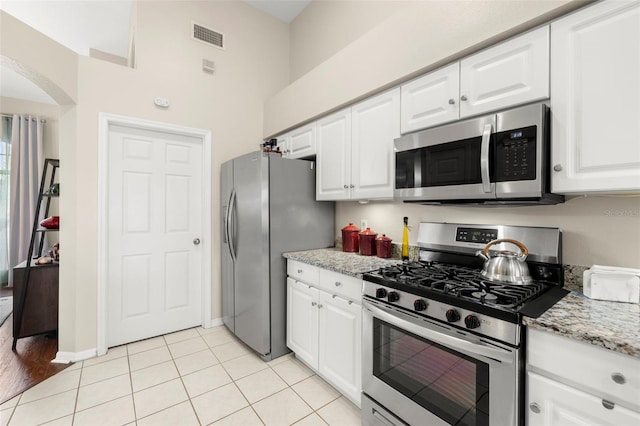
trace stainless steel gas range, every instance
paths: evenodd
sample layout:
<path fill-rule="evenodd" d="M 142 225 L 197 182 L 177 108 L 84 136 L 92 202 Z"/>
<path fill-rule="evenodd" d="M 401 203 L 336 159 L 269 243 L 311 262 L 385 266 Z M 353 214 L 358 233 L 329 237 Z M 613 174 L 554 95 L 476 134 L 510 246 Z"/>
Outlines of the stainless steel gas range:
<path fill-rule="evenodd" d="M 363 303 L 363 381 L 362 415 L 364 425 L 404 425 L 509 426 L 523 424 L 525 341 L 521 315 L 537 317 L 564 296 L 560 229 L 550 228 L 432 223 L 421 223 L 419 229 L 420 261 L 405 263 L 364 274 Z M 522 242 L 528 250 L 527 264 L 532 280 L 524 285 L 486 280 L 480 272 L 485 261 L 475 253 L 496 239 L 512 239 Z M 493 253 L 511 253 L 509 243 L 492 245 Z"/>

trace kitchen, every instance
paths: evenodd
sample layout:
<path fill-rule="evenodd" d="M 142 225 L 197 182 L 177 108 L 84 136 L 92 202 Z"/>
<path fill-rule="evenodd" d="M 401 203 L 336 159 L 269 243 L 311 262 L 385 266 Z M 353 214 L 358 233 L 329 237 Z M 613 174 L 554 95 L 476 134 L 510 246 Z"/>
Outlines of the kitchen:
<path fill-rule="evenodd" d="M 417 76 L 462 56 L 467 51 L 491 44 L 491 38 L 517 34 L 519 25 L 531 27 L 579 4 L 563 2 L 540 4 L 533 2 L 513 6 L 503 2 L 488 2 L 474 7 L 434 3 L 404 5 L 382 4 L 357 14 L 362 23 L 361 33 L 353 34 L 346 23 L 340 28 L 340 16 L 349 16 L 352 23 L 357 18 L 335 4 L 334 28 L 344 29 L 343 38 L 332 45 L 318 35 L 324 34 L 322 22 L 301 14 L 297 36 L 287 40 L 288 27 L 235 4 L 200 5 L 180 10 L 170 4 L 138 6 L 138 69 L 134 70 L 83 57 L 78 58 L 63 51 L 59 55 L 67 59 L 54 66 L 45 60 L 35 61 L 12 47 L 11 33 L 38 46 L 42 43 L 55 53 L 62 49 L 3 15 L 3 38 L 2 54 L 26 62 L 65 88 L 78 105 L 60 114 L 60 157 L 76 166 L 61 170 L 72 194 L 93 194 L 97 185 L 95 166 L 97 159 L 95 115 L 101 110 L 214 130 L 213 168 L 215 172 L 224 161 L 258 148 L 256 142 L 284 131 L 410 77 Z M 409 216 L 412 227 L 421 221 L 471 223 L 493 223 L 557 227 L 562 228 L 564 264 L 586 266 L 597 264 L 638 267 L 638 198 L 587 195 L 552 206 L 490 208 L 423 206 L 389 202 L 337 202 L 335 237 L 343 225 L 367 219 L 371 228 L 390 237 L 396 242 L 401 241 L 402 217 Z M 96 309 L 85 301 L 97 299 L 97 288 L 79 284 L 97 281 L 96 201 L 75 195 L 78 199 L 61 200 L 61 215 L 77 226 L 61 237 L 75 261 L 60 268 L 65 286 L 61 291 L 60 352 L 79 353 L 96 347 Z M 185 40 L 183 51 L 154 48 L 172 44 L 178 30 L 171 24 L 177 19 L 186 22 L 207 12 L 227 17 L 229 24 L 212 19 L 211 25 L 239 42 L 232 25 L 235 19 L 250 23 L 266 44 L 244 46 L 253 69 L 239 66 L 249 59 L 232 57 L 234 50 L 212 53 Z M 195 74 L 191 68 L 179 68 L 177 58 L 200 63 L 201 57 L 215 55 L 217 77 Z M 213 273 L 211 319 L 220 318 L 220 288 L 217 275 Z M 219 228 L 212 226 L 212 271 L 219 271 Z M 157 109 L 149 102 L 159 94 L 175 101 L 169 110 Z M 157 69 L 181 73 L 194 85 L 179 83 Z M 131 95 L 123 101 L 114 87 L 126 87 Z M 212 200 L 219 200 L 218 185 L 212 185 Z M 219 224 L 218 207 L 214 207 L 212 223 Z M 416 245 L 416 228 L 410 234 L 410 245 Z M 218 94 L 214 100 L 201 95 L 207 91 Z M 316 5 L 318 14 L 332 12 Z M 292 61 L 291 73 L 282 66 Z M 239 81 L 230 75 L 242 75 L 246 80 Z M 432 41 L 441 40 L 446 33 L 446 43 Z M 72 76 L 79 78 L 77 88 Z M 228 98 L 234 100 L 229 109 Z"/>

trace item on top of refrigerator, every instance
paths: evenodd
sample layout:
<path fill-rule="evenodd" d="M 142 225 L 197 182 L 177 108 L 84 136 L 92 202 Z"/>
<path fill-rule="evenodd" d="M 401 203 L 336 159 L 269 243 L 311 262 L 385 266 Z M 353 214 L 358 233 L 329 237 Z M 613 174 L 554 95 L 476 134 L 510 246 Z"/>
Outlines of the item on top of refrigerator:
<path fill-rule="evenodd" d="M 392 240 L 384 234 L 376 238 L 376 253 L 377 257 L 384 258 L 390 258 L 392 249 L 392 243 L 391 245 Z"/>
<path fill-rule="evenodd" d="M 620 302 L 633 303 L 640 303 L 640 269 L 626 268 L 608 266 L 595 265 L 583 272 L 583 291 L 584 295 L 592 299 Z"/>
<path fill-rule="evenodd" d="M 369 228 L 367 228 L 358 234 L 359 238 L 360 254 L 367 256 L 372 256 L 376 254 L 376 247 L 375 242 L 377 234 Z"/>
<path fill-rule="evenodd" d="M 358 252 L 359 248 L 359 239 L 358 234 L 360 229 L 352 223 L 349 223 L 349 225 L 342 228 L 342 242 L 343 252 Z"/>
<path fill-rule="evenodd" d="M 402 260 L 409 260 L 408 236 L 408 217 L 404 217 L 403 220 L 404 225 L 403 226 L 402 252 L 401 253 Z"/>
<path fill-rule="evenodd" d="M 280 147 L 277 146 L 277 139 L 273 138 L 270 139 L 265 141 L 264 142 L 261 146 L 263 153 L 274 153 L 282 155 L 282 152 L 280 151 Z"/>

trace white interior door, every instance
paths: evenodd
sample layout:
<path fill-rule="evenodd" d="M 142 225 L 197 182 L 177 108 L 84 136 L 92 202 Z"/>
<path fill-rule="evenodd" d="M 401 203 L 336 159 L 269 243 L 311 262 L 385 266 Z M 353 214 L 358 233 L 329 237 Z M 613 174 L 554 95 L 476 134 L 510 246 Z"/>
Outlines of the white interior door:
<path fill-rule="evenodd" d="M 195 137 L 116 125 L 109 128 L 107 195 L 107 310 L 107 348 L 118 345 L 191 327 L 201 325 L 202 267 L 202 246 L 198 243 L 202 236 L 202 157 L 203 151 L 202 140 Z"/>

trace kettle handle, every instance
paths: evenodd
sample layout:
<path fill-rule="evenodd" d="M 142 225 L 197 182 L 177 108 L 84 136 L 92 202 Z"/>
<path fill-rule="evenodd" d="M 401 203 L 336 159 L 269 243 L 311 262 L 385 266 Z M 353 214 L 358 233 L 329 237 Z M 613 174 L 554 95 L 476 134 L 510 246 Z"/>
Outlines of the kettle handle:
<path fill-rule="evenodd" d="M 490 247 L 497 244 L 505 242 L 506 243 L 510 243 L 516 245 L 521 251 L 520 255 L 523 259 L 527 257 L 529 252 L 525 245 L 519 241 L 512 239 L 497 239 L 492 241 L 491 241 L 486 245 L 482 251 L 482 255 L 488 256 L 488 252 Z"/>

